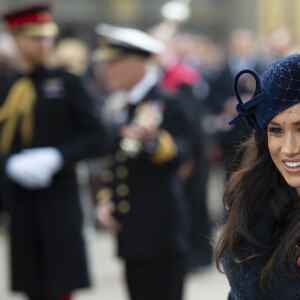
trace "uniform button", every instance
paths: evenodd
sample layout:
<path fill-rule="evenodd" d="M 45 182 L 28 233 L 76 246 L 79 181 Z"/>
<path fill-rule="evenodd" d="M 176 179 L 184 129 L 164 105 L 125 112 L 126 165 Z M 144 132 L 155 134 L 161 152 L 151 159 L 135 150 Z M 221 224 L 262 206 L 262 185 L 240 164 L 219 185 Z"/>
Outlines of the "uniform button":
<path fill-rule="evenodd" d="M 115 162 L 114 156 L 112 154 L 108 154 L 106 155 L 105 155 L 104 159 L 105 163 L 109 166 L 112 166 Z"/>
<path fill-rule="evenodd" d="M 105 188 L 100 189 L 96 195 L 96 199 L 101 202 L 111 201 L 110 200 L 112 199 L 113 193 L 112 189 L 108 188 L 105 187 Z"/>
<path fill-rule="evenodd" d="M 112 181 L 114 176 L 112 171 L 108 170 L 103 170 L 101 173 L 101 179 L 105 182 L 107 183 Z"/>
<path fill-rule="evenodd" d="M 119 184 L 116 189 L 116 191 L 118 195 L 118 196 L 122 197 L 126 197 L 129 193 L 129 188 L 127 184 L 121 183 L 123 184 Z"/>
<path fill-rule="evenodd" d="M 119 166 L 118 168 L 117 166 L 116 173 L 117 177 L 121 179 L 123 179 L 127 177 L 129 172 L 127 167 L 123 166 Z"/>
<path fill-rule="evenodd" d="M 119 150 L 115 153 L 115 157 L 118 162 L 123 162 L 127 160 L 127 156 L 125 152 L 121 150 Z"/>
<path fill-rule="evenodd" d="M 130 211 L 131 207 L 130 203 L 126 200 L 123 200 L 119 202 L 117 208 L 119 212 L 123 214 L 126 214 Z"/>

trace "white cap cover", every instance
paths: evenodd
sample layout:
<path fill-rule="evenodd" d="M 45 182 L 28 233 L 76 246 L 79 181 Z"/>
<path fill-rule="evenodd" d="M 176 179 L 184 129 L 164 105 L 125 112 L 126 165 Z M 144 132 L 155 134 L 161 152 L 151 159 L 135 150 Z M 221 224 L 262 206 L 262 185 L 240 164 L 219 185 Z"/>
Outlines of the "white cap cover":
<path fill-rule="evenodd" d="M 165 47 L 163 43 L 155 39 L 146 33 L 142 31 L 137 29 L 120 27 L 110 25 L 102 23 L 97 25 L 95 29 L 97 34 L 101 36 L 106 38 L 110 44 L 121 47 L 130 49 L 134 49 L 143 51 L 148 52 L 152 54 L 158 54 L 162 52 Z"/>

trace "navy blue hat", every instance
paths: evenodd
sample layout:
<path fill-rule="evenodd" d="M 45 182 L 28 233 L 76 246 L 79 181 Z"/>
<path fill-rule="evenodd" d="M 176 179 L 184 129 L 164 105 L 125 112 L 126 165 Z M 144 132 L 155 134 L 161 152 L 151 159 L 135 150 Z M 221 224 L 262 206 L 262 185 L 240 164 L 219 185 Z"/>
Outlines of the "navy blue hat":
<path fill-rule="evenodd" d="M 281 58 L 273 62 L 263 73 L 261 77 L 253 70 L 246 69 L 239 72 L 236 76 L 234 82 L 234 91 L 238 102 L 236 105 L 236 111 L 240 114 L 228 123 L 231 125 L 236 124 L 243 118 L 246 122 L 247 126 L 254 129 L 259 128 L 266 132 L 267 130 L 267 125 L 275 115 L 299 102 L 300 102 L 300 54 L 293 55 Z M 243 104 L 238 88 L 238 81 L 241 75 L 246 73 L 251 74 L 254 78 L 256 82 L 256 87 L 251 99 Z"/>

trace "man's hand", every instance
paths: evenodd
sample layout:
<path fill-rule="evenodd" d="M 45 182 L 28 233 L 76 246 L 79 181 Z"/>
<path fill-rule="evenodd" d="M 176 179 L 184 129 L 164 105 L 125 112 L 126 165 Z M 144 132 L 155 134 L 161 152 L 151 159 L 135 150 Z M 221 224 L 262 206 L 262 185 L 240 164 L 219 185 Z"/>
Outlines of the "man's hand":
<path fill-rule="evenodd" d="M 115 210 L 115 205 L 112 201 L 108 201 L 106 202 L 102 202 L 97 205 L 96 210 L 96 216 L 99 223 L 101 225 L 105 228 L 112 231 L 112 232 L 116 233 L 120 232 L 121 228 L 121 223 L 113 217 L 112 213 L 113 214 Z"/>
<path fill-rule="evenodd" d="M 188 159 L 184 161 L 180 164 L 180 165 L 178 169 L 178 173 L 179 177 L 180 178 L 182 182 L 186 182 L 190 180 L 188 179 L 191 179 L 193 175 L 195 167 L 194 161 L 192 159 Z"/>
<path fill-rule="evenodd" d="M 157 138 L 158 133 L 158 129 L 156 127 L 148 126 L 143 126 L 134 124 L 130 124 L 121 128 L 120 135 L 125 138 L 128 138 L 138 140 L 143 144 L 147 144 L 155 142 Z"/>
<path fill-rule="evenodd" d="M 27 189 L 37 189 L 44 188 L 48 187 L 51 183 L 51 179 L 40 172 L 40 166 L 38 161 L 33 160 L 24 153 L 14 154 L 14 155 L 10 156 L 6 164 L 5 169 L 6 175 L 15 182 Z"/>
<path fill-rule="evenodd" d="M 30 189 L 36 189 L 45 188 L 49 187 L 52 183 L 52 178 L 55 173 L 62 167 L 63 163 L 63 159 L 60 153 L 57 149 L 50 147 L 43 148 L 39 148 L 23 150 L 23 151 L 17 154 L 11 155 L 8 159 L 5 169 L 7 176 L 17 183 L 25 188 Z"/>

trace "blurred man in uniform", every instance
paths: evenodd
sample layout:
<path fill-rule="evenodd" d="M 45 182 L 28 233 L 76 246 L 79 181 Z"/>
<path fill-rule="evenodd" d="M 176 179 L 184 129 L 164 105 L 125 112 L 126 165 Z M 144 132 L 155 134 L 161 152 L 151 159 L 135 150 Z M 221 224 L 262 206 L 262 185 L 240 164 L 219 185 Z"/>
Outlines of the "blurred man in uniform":
<path fill-rule="evenodd" d="M 161 80 L 160 85 L 163 91 L 173 94 L 182 104 L 187 113 L 190 126 L 191 148 L 191 156 L 184 161 L 179 168 L 179 175 L 184 184 L 187 198 L 189 203 L 191 228 L 189 236 L 190 236 L 191 252 L 188 259 L 187 271 L 192 272 L 197 271 L 211 264 L 213 250 L 211 244 L 211 230 L 209 214 L 207 207 L 207 193 L 206 189 L 208 174 L 208 167 L 204 153 L 205 145 L 205 136 L 201 126 L 201 122 L 207 111 L 205 98 L 207 89 L 207 84 L 201 73 L 195 67 L 189 63 L 183 55 L 176 51 L 173 40 L 166 54 L 160 58 L 160 64 L 163 71 L 163 76 Z M 181 44 L 186 42 L 178 40 Z M 159 31 L 156 35 L 159 35 Z"/>
<path fill-rule="evenodd" d="M 78 38 L 72 37 L 65 37 L 59 41 L 54 52 L 54 56 L 53 60 L 55 65 L 62 68 L 65 68 L 68 72 L 73 73 L 79 76 L 85 76 L 87 72 L 89 61 L 89 48 L 87 44 L 82 40 Z"/>
<path fill-rule="evenodd" d="M 104 152 L 108 139 L 102 123 L 96 114 L 93 103 L 78 77 L 67 72 L 45 67 L 53 47 L 54 38 L 58 31 L 57 25 L 52 21 L 51 8 L 48 4 L 39 4 L 8 12 L 4 17 L 7 29 L 14 39 L 17 50 L 17 73 L 0 82 L 0 163 L 2 174 L 1 193 L 11 218 L 10 232 L 12 289 L 26 294 L 30 300 L 68 300 L 73 290 L 90 286 L 84 242 L 82 234 L 82 216 L 74 170 L 74 163 L 88 156 Z"/>
<path fill-rule="evenodd" d="M 15 63 L 15 46 L 13 40 L 10 35 L 5 32 L 1 32 L 0 35 L 0 80 L 1 82 L 2 78 L 13 72 Z M 7 226 L 8 221 L 6 212 L 4 210 L 3 203 L 1 197 L 0 198 L 0 231 Z"/>
<path fill-rule="evenodd" d="M 190 152 L 188 122 L 179 102 L 160 92 L 158 88 L 158 73 L 150 65 L 152 55 L 161 52 L 164 48 L 162 44 L 145 33 L 135 29 L 116 27 L 101 23 L 96 29 L 101 39 L 100 55 L 105 63 L 104 69 L 108 86 L 111 92 L 124 91 L 123 100 L 110 111 L 111 122 L 118 132 L 113 149 L 105 158 L 106 166 L 102 173 L 104 185 L 97 195 L 98 200 L 97 215 L 101 224 L 117 233 L 118 239 L 118 253 L 125 261 L 126 281 L 131 300 L 182 300 L 186 258 L 188 252 L 186 206 L 183 187 L 178 175 L 177 168 Z"/>

